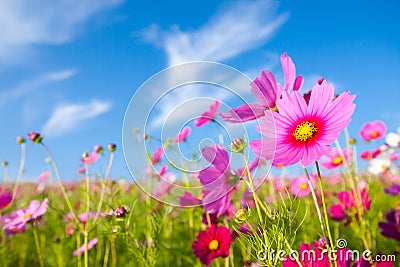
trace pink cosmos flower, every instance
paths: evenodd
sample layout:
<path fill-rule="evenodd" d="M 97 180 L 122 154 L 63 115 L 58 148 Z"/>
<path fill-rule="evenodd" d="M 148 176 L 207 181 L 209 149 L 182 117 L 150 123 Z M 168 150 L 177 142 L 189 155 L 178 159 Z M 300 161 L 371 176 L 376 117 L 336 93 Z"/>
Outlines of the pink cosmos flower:
<path fill-rule="evenodd" d="M 49 171 L 45 171 L 41 173 L 38 178 L 39 182 L 44 182 L 50 178 L 51 174 L 51 172 Z"/>
<path fill-rule="evenodd" d="M 89 153 L 86 157 L 82 157 L 81 162 L 84 163 L 91 164 L 96 162 L 97 160 L 98 162 L 99 157 L 100 157 L 98 153 L 94 152 Z"/>
<path fill-rule="evenodd" d="M 74 254 L 72 255 L 77 256 L 85 253 L 86 247 L 85 249 L 85 245 L 83 245 L 72 253 Z M 88 250 L 92 249 L 98 242 L 98 238 L 96 236 L 95 238 L 88 242 L 87 247 L 88 245 Z"/>
<path fill-rule="evenodd" d="M 301 176 L 297 178 L 292 180 L 291 183 L 290 191 L 292 195 L 299 197 L 299 198 L 304 197 L 310 194 L 311 192 L 310 186 L 309 185 L 308 180 L 306 176 Z M 314 176 L 310 176 L 311 183 L 314 189 L 316 182 Z"/>
<path fill-rule="evenodd" d="M 181 132 L 178 133 L 174 140 L 175 143 L 178 143 L 186 141 L 187 137 L 188 137 L 192 130 L 190 126 L 187 126 L 183 128 Z"/>
<path fill-rule="evenodd" d="M 154 153 L 151 158 L 151 161 L 153 165 L 157 164 L 161 159 L 163 155 L 163 151 L 162 147 L 157 147 L 156 151 Z"/>
<path fill-rule="evenodd" d="M 343 165 L 344 161 L 346 161 L 348 163 L 350 159 L 352 156 L 352 152 L 351 150 L 346 148 L 347 149 L 343 149 L 343 153 L 344 159 L 340 154 L 338 149 L 336 149 L 332 150 L 328 155 L 324 156 L 321 162 L 321 165 L 327 169 L 334 169 L 338 167 Z"/>
<path fill-rule="evenodd" d="M 219 113 L 225 121 L 235 123 L 249 121 L 264 116 L 265 111 L 269 109 L 276 109 L 276 101 L 281 97 L 282 91 L 288 91 L 293 85 L 293 90 L 296 91 L 300 89 L 302 85 L 303 79 L 301 75 L 295 78 L 296 72 L 295 66 L 291 58 L 285 53 L 281 55 L 281 62 L 285 79 L 285 86 L 283 87 L 278 83 L 277 83 L 274 74 L 267 70 L 264 70 L 251 84 L 251 90 L 258 102 L 248 104 L 244 104 L 234 109 L 230 109 L 228 113 Z"/>
<path fill-rule="evenodd" d="M 0 194 L 0 209 L 2 209 L 6 207 L 11 203 L 12 199 L 12 192 L 5 192 Z"/>
<path fill-rule="evenodd" d="M 232 187 L 229 181 L 231 176 L 236 174 L 230 169 L 229 156 L 226 150 L 220 145 L 212 145 L 214 146 L 207 147 L 202 150 L 202 156 L 212 164 L 199 172 L 199 179 L 202 185 L 204 186 L 202 203 L 205 210 L 210 213 L 216 213 L 218 217 L 227 211 L 231 202 Z"/>
<path fill-rule="evenodd" d="M 313 87 L 310 99 L 309 105 L 307 105 L 303 97 L 299 92 L 295 91 L 290 94 L 284 91 L 282 95 L 282 99 L 277 99 L 277 105 L 279 112 L 266 112 L 266 117 L 261 118 L 262 121 L 258 129 L 263 135 L 269 137 L 259 140 L 255 140 L 250 143 L 252 150 L 256 153 L 268 159 L 272 160 L 273 165 L 277 166 L 282 165 L 286 166 L 298 163 L 308 166 L 313 162 L 318 160 L 324 155 L 330 152 L 332 143 L 340 136 L 340 132 L 348 125 L 355 108 L 353 102 L 355 97 L 348 92 L 344 92 L 334 100 L 334 88 L 332 84 L 326 84 L 324 81 L 321 85 L 317 84 Z M 274 135 L 272 128 L 276 131 Z"/>
<path fill-rule="evenodd" d="M 196 119 L 195 124 L 196 127 L 198 127 L 202 126 L 206 124 L 210 121 L 214 119 L 217 112 L 219 108 L 220 104 L 221 103 L 217 100 L 215 100 L 214 104 L 210 105 L 209 109 L 202 113 L 200 117 Z"/>
<path fill-rule="evenodd" d="M 357 205 L 356 196 L 354 191 L 350 192 L 342 191 L 337 194 L 340 204 L 333 205 L 327 212 L 330 213 L 332 220 L 339 221 L 347 220 L 346 225 L 350 222 L 352 214 L 356 219 L 358 215 L 356 205 Z M 365 188 L 360 192 L 362 202 L 361 204 L 364 211 L 368 211 L 371 205 L 371 201 L 367 192 Z"/>
<path fill-rule="evenodd" d="M 217 226 L 214 224 L 204 231 L 200 231 L 195 240 L 192 244 L 192 248 L 196 257 L 200 259 L 201 263 L 207 266 L 211 265 L 214 258 L 222 257 L 225 258 L 229 256 L 230 245 L 232 244 L 232 240 L 231 235 L 229 229 L 223 226 Z"/>
<path fill-rule="evenodd" d="M 29 205 L 26 209 L 19 209 L 13 212 L 9 215 L 5 215 L 2 221 L 4 223 L 3 228 L 8 234 L 20 233 L 26 229 L 27 223 L 40 217 L 46 212 L 48 205 L 48 200 L 46 197 L 41 204 L 39 200 L 32 200 Z"/>
<path fill-rule="evenodd" d="M 367 142 L 369 142 L 372 140 L 374 140 L 382 138 L 386 135 L 386 132 L 387 128 L 384 122 L 380 121 L 372 121 L 374 122 L 365 123 L 361 129 L 360 134 L 363 140 Z"/>

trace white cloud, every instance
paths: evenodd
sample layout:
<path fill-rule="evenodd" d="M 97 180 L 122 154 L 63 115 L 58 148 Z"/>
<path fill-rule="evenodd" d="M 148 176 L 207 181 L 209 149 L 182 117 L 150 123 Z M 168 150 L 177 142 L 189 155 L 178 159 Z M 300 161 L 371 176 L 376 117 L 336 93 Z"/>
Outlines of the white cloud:
<path fill-rule="evenodd" d="M 142 32 L 142 38 L 146 41 L 162 47 L 166 52 L 170 66 L 189 61 L 225 61 L 235 57 L 245 52 L 265 44 L 269 41 L 282 24 L 288 19 L 289 13 L 277 14 L 278 2 L 270 0 L 260 0 L 258 1 L 243 1 L 228 5 L 214 14 L 206 24 L 194 31 L 182 31 L 176 26 L 171 32 L 163 32 L 155 23 Z M 208 97 L 202 91 L 194 92 L 190 90 L 182 90 L 169 94 L 157 108 L 159 116 L 153 120 L 153 127 L 161 126 L 172 110 L 173 110 L 185 101 L 199 97 Z M 173 71 L 169 81 L 164 80 L 164 84 L 173 83 L 182 79 L 186 81 L 192 79 L 196 81 L 220 81 L 226 85 L 226 79 L 232 79 L 227 83 L 234 84 L 235 77 L 224 77 L 225 72 L 212 72 L 200 68 L 177 72 Z M 187 105 L 186 109 L 179 113 L 188 116 L 194 114 L 200 115 L 202 111 L 208 107 L 203 105 Z M 237 91 L 240 95 L 245 94 L 248 98 L 250 90 L 248 83 L 239 78 L 241 85 Z M 214 94 L 214 98 L 224 101 L 232 96 L 228 94 L 219 92 Z M 175 120 L 169 117 L 169 122 L 177 122 L 183 116 L 175 116 Z M 161 93 L 154 89 L 154 94 Z M 251 70 L 252 75 L 257 72 Z M 206 76 L 204 80 L 198 78 Z"/>
<path fill-rule="evenodd" d="M 122 3 L 123 0 L 88 1 L 74 0 L 57 0 L 59 1 L 45 0 L 30 1 L 22 0 L 15 0 L 11 1 L 0 1 L 0 62 L 4 61 L 9 62 L 17 61 L 19 57 L 23 57 L 34 45 L 49 44 L 58 44 L 68 42 L 82 30 L 85 22 L 95 14 L 102 10 L 110 8 Z"/>
<path fill-rule="evenodd" d="M 26 81 L 21 82 L 20 84 L 13 88 L 0 92 L 0 108 L 7 104 L 12 102 L 13 100 L 17 100 L 21 98 L 27 97 L 27 95 L 33 92 L 38 89 L 42 86 L 53 82 L 57 82 L 68 79 L 74 76 L 78 72 L 74 69 L 67 69 L 65 70 L 51 72 L 38 76 Z"/>
<path fill-rule="evenodd" d="M 257 1 L 242 1 L 231 5 L 218 12 L 202 27 L 195 31 L 182 31 L 177 27 L 170 32 L 161 32 L 158 25 L 151 25 L 148 29 L 143 32 L 143 37 L 146 41 L 150 41 L 159 45 L 161 40 L 161 44 L 167 53 L 169 65 L 173 65 L 188 61 L 200 60 L 221 61 L 229 59 L 238 55 L 243 52 L 257 47 L 264 44 L 269 41 L 278 28 L 288 19 L 288 13 L 277 15 L 277 2 L 270 0 L 261 0 Z"/>
<path fill-rule="evenodd" d="M 42 128 L 42 132 L 47 136 L 58 136 L 75 130 L 87 121 L 96 117 L 110 110 L 111 106 L 110 102 L 96 100 L 92 100 L 92 101 L 86 104 L 59 104 L 55 109 L 49 120 L 46 122 Z"/>

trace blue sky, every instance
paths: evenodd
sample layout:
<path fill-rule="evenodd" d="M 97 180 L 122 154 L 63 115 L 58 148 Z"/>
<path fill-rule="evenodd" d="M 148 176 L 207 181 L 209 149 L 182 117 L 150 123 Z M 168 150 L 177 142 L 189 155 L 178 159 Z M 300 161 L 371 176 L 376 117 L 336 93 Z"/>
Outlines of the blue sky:
<path fill-rule="evenodd" d="M 333 2 L 309 1 L 200 1 L 170 1 L 157 3 L 142 1 L 105 0 L 92 3 L 77 0 L 45 1 L 22 1 L 1 1 L 0 6 L 0 111 L 1 139 L 0 160 L 9 160 L 11 177 L 15 175 L 19 164 L 19 149 L 15 142 L 15 137 L 33 131 L 45 133 L 45 142 L 51 148 L 65 178 L 76 178 L 80 155 L 97 144 L 106 145 L 111 142 L 117 144 L 116 161 L 112 173 L 114 177 L 129 176 L 122 153 L 122 127 L 125 111 L 136 89 L 153 74 L 169 66 L 191 60 L 209 60 L 225 63 L 243 72 L 253 79 L 264 69 L 271 69 L 282 83 L 282 73 L 279 61 L 280 53 L 287 52 L 293 59 L 299 72 L 306 78 L 303 90 L 308 89 L 321 75 L 334 84 L 337 92 L 349 90 L 356 94 L 357 108 L 349 129 L 356 138 L 362 123 L 373 120 L 384 120 L 392 132 L 400 126 L 399 92 L 400 76 L 400 4 L 396 1 L 337 1 Z M 45 153 L 39 148 L 28 142 L 27 147 L 28 158 L 25 177 L 34 177 L 51 166 L 44 163 Z M 368 148 L 360 144 L 359 151 Z"/>

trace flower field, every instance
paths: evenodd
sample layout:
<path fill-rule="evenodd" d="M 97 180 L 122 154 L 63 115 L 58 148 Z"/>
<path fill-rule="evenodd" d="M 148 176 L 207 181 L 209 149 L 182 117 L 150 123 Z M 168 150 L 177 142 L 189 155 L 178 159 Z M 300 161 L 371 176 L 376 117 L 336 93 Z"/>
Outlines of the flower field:
<path fill-rule="evenodd" d="M 204 106 L 204 112 L 164 142 L 142 129 L 131 129 L 131 142 L 147 144 L 149 149 L 139 156 L 146 159 L 143 176 L 118 180 L 111 177 L 115 153 L 124 153 L 116 144 L 96 145 L 92 151 L 83 152 L 79 164 L 80 181 L 69 181 L 64 178 L 46 142 L 46 136 L 32 132 L 15 140 L 21 149 L 21 163 L 16 177 L 7 177 L 8 163 L 4 160 L 5 177 L 0 188 L 0 224 L 2 228 L 0 239 L 0 266 L 231 266 L 378 267 L 400 266 L 400 180 L 399 165 L 400 129 L 396 132 L 389 132 L 384 122 L 371 120 L 355 133 L 347 131 L 358 100 L 353 92 L 335 93 L 334 85 L 323 78 L 318 79 L 311 88 L 304 88 L 303 75 L 296 75 L 295 62 L 284 52 L 280 58 L 283 71 L 284 83 L 280 85 L 272 72 L 265 70 L 247 87 L 257 101 L 240 105 L 222 113 L 222 102 L 216 98 L 210 105 Z M 249 124 L 258 122 L 251 130 L 260 134 L 258 138 L 248 140 L 241 136 L 233 136 L 230 140 L 202 146 L 198 156 L 206 163 L 204 167 L 190 172 L 180 169 L 167 156 L 170 151 L 177 151 L 181 145 L 187 150 L 196 150 L 190 144 L 191 137 L 205 125 L 210 126 L 218 120 L 228 124 Z M 24 168 L 27 142 L 35 143 L 34 149 L 44 149 L 50 167 L 38 176 L 35 182 L 24 181 Z M 371 150 L 356 152 L 359 143 L 367 143 Z M 295 176 L 286 170 L 294 167 L 300 170 Z M 100 160 L 106 162 L 104 169 L 98 170 Z M 360 162 L 368 167 L 359 169 Z"/>

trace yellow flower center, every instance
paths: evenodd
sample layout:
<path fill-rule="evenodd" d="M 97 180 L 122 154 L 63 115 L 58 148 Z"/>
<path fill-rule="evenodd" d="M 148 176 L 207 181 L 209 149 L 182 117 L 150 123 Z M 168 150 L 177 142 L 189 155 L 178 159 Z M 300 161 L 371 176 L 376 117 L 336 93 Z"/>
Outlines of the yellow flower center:
<path fill-rule="evenodd" d="M 333 164 L 335 165 L 339 165 L 340 164 L 343 162 L 341 157 L 335 157 L 333 160 Z"/>
<path fill-rule="evenodd" d="M 32 214 L 28 213 L 26 213 L 23 217 L 24 221 L 25 220 L 32 216 Z"/>
<path fill-rule="evenodd" d="M 216 240 L 212 240 L 209 244 L 209 249 L 212 250 L 217 250 L 219 245 L 218 241 Z"/>
<path fill-rule="evenodd" d="M 378 133 L 374 131 L 375 132 L 372 132 L 371 136 L 373 137 L 371 138 L 375 138 L 378 137 Z"/>
<path fill-rule="evenodd" d="M 296 140 L 302 141 L 306 141 L 313 137 L 317 131 L 318 130 L 316 126 L 315 128 L 315 123 L 306 121 L 305 121 L 300 124 L 297 125 L 295 131 L 293 132 L 293 136 L 294 136 Z"/>
<path fill-rule="evenodd" d="M 307 190 L 309 186 L 307 185 L 309 184 L 303 183 L 300 188 L 302 190 Z"/>

